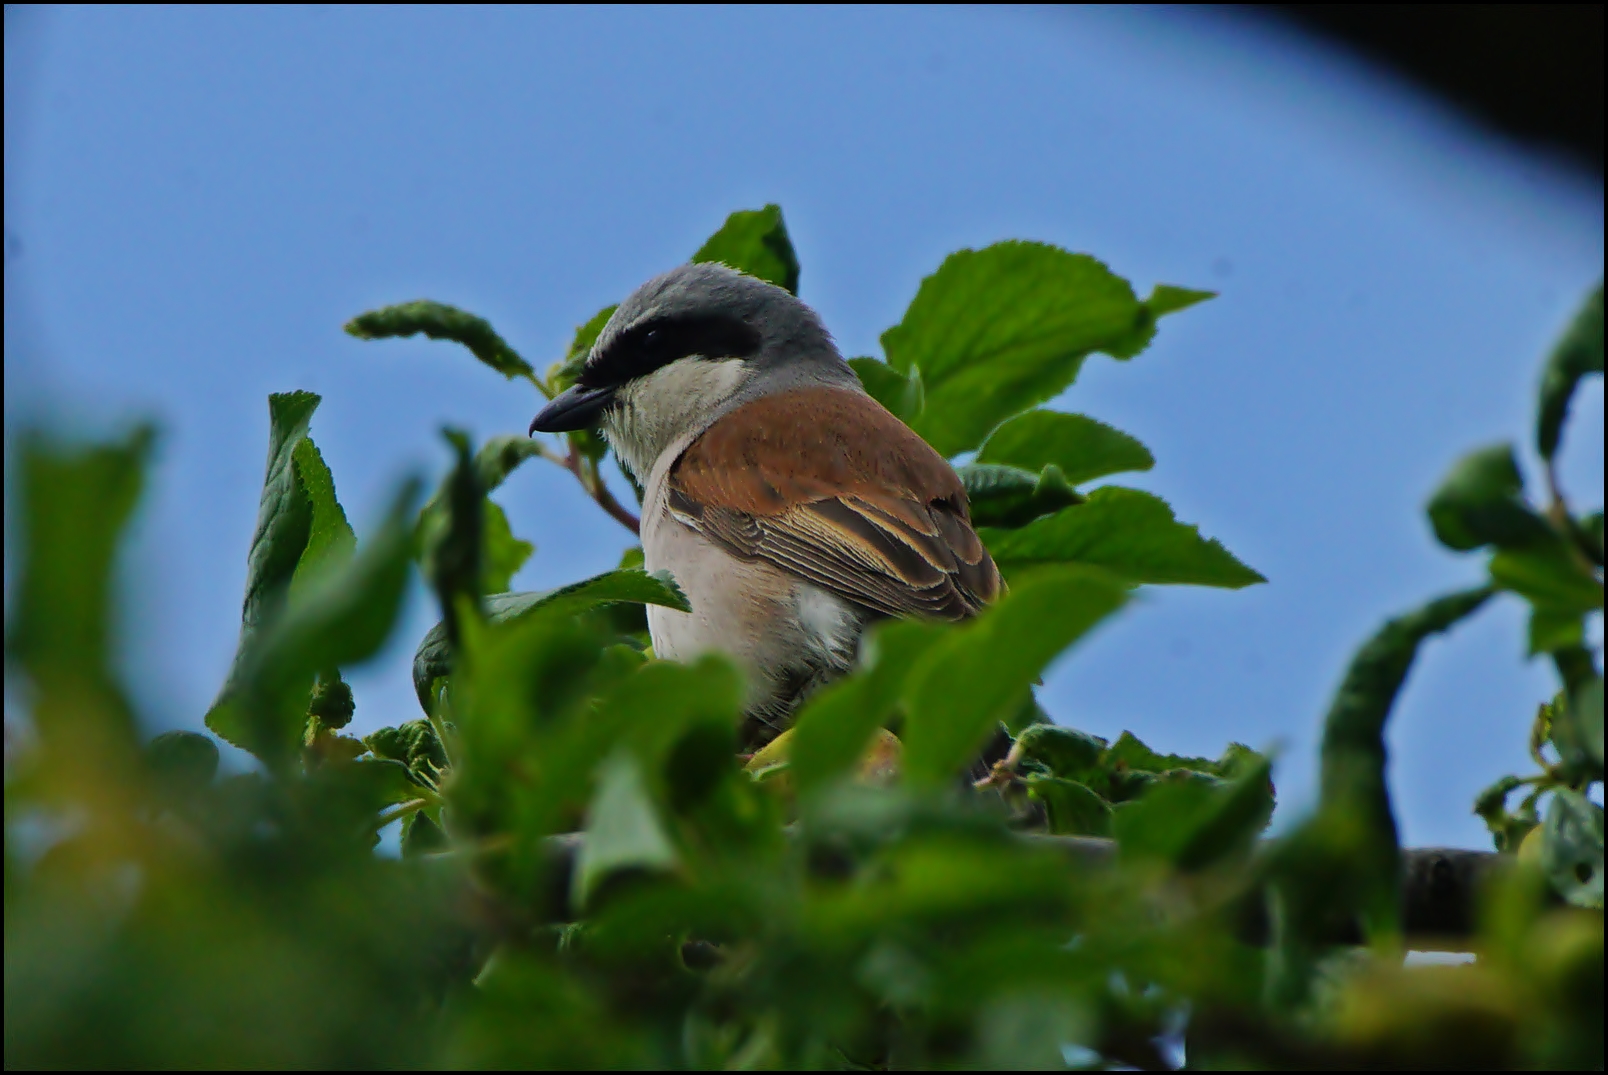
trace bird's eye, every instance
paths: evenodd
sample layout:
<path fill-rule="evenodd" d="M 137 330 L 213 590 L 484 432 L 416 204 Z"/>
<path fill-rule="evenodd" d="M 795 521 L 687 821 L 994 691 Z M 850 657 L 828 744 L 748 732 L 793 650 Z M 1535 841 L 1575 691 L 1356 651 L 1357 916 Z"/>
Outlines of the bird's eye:
<path fill-rule="evenodd" d="M 641 339 L 641 347 L 646 350 L 650 350 L 654 349 L 661 343 L 663 336 L 659 329 L 651 329 Z"/>

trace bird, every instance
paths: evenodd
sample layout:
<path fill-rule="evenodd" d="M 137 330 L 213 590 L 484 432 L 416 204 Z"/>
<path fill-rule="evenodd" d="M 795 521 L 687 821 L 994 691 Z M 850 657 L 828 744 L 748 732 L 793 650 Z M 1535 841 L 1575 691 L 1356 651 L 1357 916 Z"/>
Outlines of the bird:
<path fill-rule="evenodd" d="M 668 570 L 688 600 L 690 612 L 649 605 L 648 628 L 655 656 L 684 661 L 710 650 L 727 654 L 748 674 L 743 739 L 754 750 L 785 731 L 803 699 L 854 668 L 863 631 L 877 621 L 904 616 L 952 621 L 973 617 L 1002 592 L 1002 577 L 972 524 L 966 491 L 951 464 L 865 390 L 814 310 L 783 288 L 715 262 L 680 266 L 643 284 L 620 304 L 598 335 L 573 385 L 546 404 L 530 424 L 531 435 L 597 428 L 642 492 L 641 538 L 646 571 Z"/>

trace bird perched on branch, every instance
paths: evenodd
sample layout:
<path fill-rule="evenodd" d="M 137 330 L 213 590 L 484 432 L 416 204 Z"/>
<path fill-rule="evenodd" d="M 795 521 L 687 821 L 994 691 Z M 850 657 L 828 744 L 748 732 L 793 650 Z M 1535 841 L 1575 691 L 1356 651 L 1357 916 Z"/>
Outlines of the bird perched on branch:
<path fill-rule="evenodd" d="M 641 534 L 647 570 L 668 569 L 689 599 L 691 613 L 649 606 L 647 618 L 656 655 L 679 660 L 715 649 L 733 656 L 749 673 L 746 738 L 756 747 L 782 730 L 805 695 L 851 668 L 864 626 L 879 618 L 913 615 L 953 620 L 971 616 L 1000 593 L 1000 574 L 972 526 L 963 484 L 944 458 L 864 391 L 815 312 L 784 289 L 716 264 L 685 265 L 645 283 L 620 305 L 601 332 L 575 385 L 551 401 L 532 421 L 531 432 L 565 432 L 598 424 L 621 462 L 644 489 Z"/>

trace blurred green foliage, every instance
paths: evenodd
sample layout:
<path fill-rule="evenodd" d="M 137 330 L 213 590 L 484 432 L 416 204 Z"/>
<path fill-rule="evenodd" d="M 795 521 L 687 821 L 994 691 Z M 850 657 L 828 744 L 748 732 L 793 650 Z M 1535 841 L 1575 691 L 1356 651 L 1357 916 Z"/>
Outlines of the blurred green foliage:
<path fill-rule="evenodd" d="M 319 398 L 300 392 L 271 397 L 269 453 L 235 663 L 205 723 L 262 765 L 224 773 L 212 737 L 171 731 L 147 742 L 115 671 L 116 553 L 144 481 L 151 431 L 88 446 L 29 432 L 15 440 L 21 551 L 5 653 L 28 713 L 7 720 L 5 820 L 6 1062 L 8 1067 L 1174 1067 L 1185 1048 L 1190 1067 L 1602 1066 L 1602 682 L 1584 622 L 1602 608 L 1601 514 L 1575 516 L 1551 480 L 1545 507 L 1531 507 L 1511 448 L 1486 449 L 1458 465 L 1428 505 L 1432 529 L 1454 551 L 1486 550 L 1488 582 L 1392 619 L 1357 653 L 1325 721 L 1320 806 L 1278 841 L 1260 838 L 1273 808 L 1272 759 L 1237 743 L 1215 760 L 1163 754 L 1126 733 L 1113 742 L 1049 722 L 1031 693 L 1043 670 L 1147 583 L 1247 586 L 1263 578 L 1147 492 L 1077 484 L 1155 463 L 1140 442 L 1089 417 L 1042 410 L 1096 350 L 1126 361 L 1148 345 L 1159 318 L 1210 296 L 1163 285 L 1146 300 L 1094 258 L 1015 241 L 950 256 L 883 340 L 888 359 L 854 359 L 866 388 L 948 455 L 979 451 L 962 473 L 989 546 L 1012 579 L 1009 594 L 969 623 L 889 622 L 866 639 L 858 671 L 812 697 L 791 732 L 751 764 L 736 752 L 742 688 L 736 668 L 715 656 L 687 666 L 653 659 L 642 606 L 688 607 L 673 578 L 644 574 L 638 550 L 615 571 L 547 593 L 503 593 L 531 551 L 488 495 L 529 457 L 559 462 L 623 523 L 597 471 L 607 445 L 582 432 L 551 445 L 446 431 L 454 464 L 427 503 L 410 482 L 358 543 L 307 429 Z M 1419 647 L 1501 591 L 1531 605 L 1530 650 L 1550 656 L 1561 681 L 1529 732 L 1536 774 L 1503 778 L 1475 804 L 1511 863 L 1483 893 L 1474 965 L 1403 966 L 1401 854 L 1384 776 L 1386 719 Z M 355 739 L 343 672 L 375 654 L 395 629 L 409 575 L 419 568 L 443 616 L 419 646 L 412 671 L 423 716 Z M 571 352 L 542 379 L 478 316 L 420 301 L 359 316 L 347 328 L 364 339 L 419 333 L 464 344 L 482 361 L 551 395 L 569 384 L 612 307 L 580 326 Z M 736 213 L 699 253 L 796 291 L 799 270 L 779 208 Z M 1575 383 L 1602 364 L 1600 289 L 1545 369 L 1537 437 L 1549 466 Z M 985 744 L 1007 735 L 1009 751 L 977 780 L 966 775 Z M 1242 928 L 1248 907 L 1272 923 L 1265 948 Z M 376 851 L 387 825 L 402 826 L 400 859 Z M 1336 926 L 1360 929 L 1365 949 L 1337 947 Z"/>

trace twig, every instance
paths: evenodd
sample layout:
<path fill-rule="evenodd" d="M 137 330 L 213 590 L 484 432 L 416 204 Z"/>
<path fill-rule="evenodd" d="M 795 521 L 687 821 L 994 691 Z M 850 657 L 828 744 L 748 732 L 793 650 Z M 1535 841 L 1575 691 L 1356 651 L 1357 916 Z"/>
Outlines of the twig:
<path fill-rule="evenodd" d="M 417 798 L 397 805 L 392 810 L 380 813 L 375 824 L 376 828 L 382 828 L 391 823 L 416 812 L 426 806 L 430 805 L 430 801 L 424 798 Z"/>
<path fill-rule="evenodd" d="M 584 457 L 571 445 L 568 455 L 562 464 L 574 475 L 588 494 L 608 514 L 635 535 L 640 534 L 640 521 L 638 517 L 620 504 L 607 487 L 596 467 L 596 463 Z"/>

